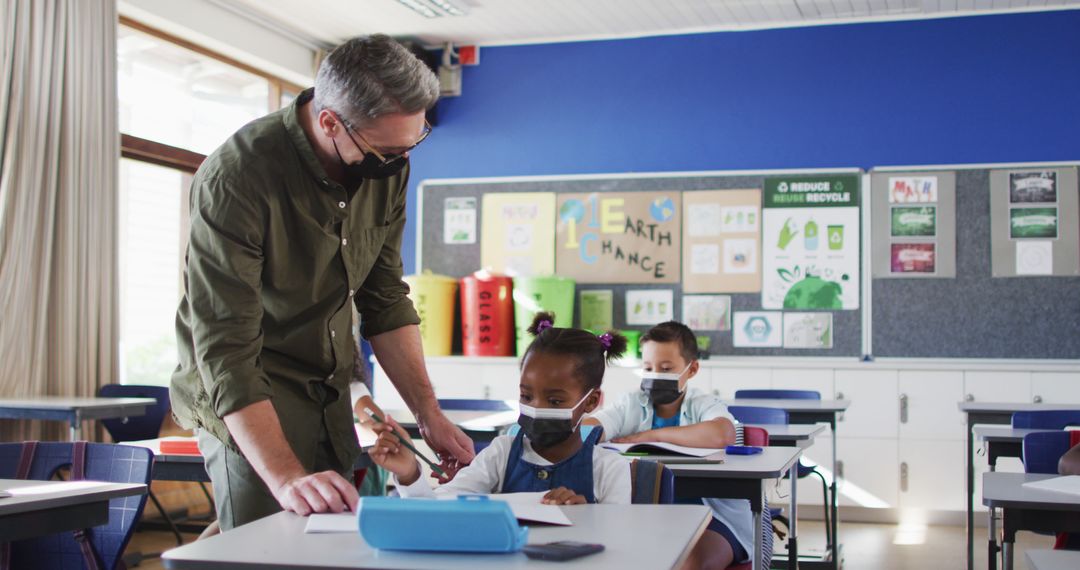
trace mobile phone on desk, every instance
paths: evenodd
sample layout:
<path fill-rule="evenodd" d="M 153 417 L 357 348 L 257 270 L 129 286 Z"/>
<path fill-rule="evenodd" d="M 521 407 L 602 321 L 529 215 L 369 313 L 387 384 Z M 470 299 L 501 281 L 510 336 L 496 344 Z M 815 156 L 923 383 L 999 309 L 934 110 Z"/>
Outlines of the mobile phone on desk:
<path fill-rule="evenodd" d="M 762 447 L 754 446 L 748 446 L 730 445 L 725 448 L 726 454 L 737 455 L 751 455 L 760 453 L 764 450 Z"/>
<path fill-rule="evenodd" d="M 559 541 L 544 544 L 526 545 L 523 550 L 527 557 L 533 559 L 555 561 L 566 561 L 603 551 L 604 545 L 571 541 Z"/>

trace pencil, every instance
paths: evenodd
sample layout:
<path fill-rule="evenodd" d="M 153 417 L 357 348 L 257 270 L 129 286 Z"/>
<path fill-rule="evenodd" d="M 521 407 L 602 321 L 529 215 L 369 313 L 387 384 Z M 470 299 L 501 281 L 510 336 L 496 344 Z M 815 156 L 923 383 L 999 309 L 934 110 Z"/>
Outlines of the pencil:
<path fill-rule="evenodd" d="M 424 462 L 435 472 L 441 476 L 447 476 L 446 472 L 439 466 L 426 458 L 410 441 L 400 435 L 396 430 L 392 430 L 393 435 L 408 449 Z M 371 410 L 366 407 L 364 411 L 378 423 L 385 423 L 383 419 Z"/>

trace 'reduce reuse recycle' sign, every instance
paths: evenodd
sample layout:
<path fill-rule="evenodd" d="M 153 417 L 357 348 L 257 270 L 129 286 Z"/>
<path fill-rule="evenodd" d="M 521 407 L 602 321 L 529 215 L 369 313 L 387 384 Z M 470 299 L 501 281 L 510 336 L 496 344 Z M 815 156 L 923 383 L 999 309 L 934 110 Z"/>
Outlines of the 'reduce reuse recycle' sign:
<path fill-rule="evenodd" d="M 857 174 L 825 174 L 810 176 L 766 177 L 763 200 L 762 257 L 762 307 L 769 309 L 859 309 L 860 227 L 860 180 Z"/>

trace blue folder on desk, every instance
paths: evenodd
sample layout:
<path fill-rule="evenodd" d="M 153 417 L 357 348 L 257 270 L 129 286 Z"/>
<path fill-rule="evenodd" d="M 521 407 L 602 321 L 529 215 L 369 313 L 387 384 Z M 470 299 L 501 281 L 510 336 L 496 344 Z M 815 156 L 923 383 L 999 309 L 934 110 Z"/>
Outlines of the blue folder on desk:
<path fill-rule="evenodd" d="M 380 549 L 415 551 L 465 552 L 515 552 L 521 550 L 527 542 L 528 528 L 519 525 L 509 505 L 503 501 L 490 501 L 487 497 L 463 496 L 456 500 L 410 499 L 383 497 L 366 497 L 362 499 L 359 520 L 360 534 L 370 546 Z"/>

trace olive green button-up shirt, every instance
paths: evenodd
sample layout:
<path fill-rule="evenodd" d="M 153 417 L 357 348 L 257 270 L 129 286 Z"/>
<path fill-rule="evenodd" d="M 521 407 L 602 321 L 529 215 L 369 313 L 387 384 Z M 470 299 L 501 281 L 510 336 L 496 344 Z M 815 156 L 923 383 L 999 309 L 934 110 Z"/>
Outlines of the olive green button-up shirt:
<path fill-rule="evenodd" d="M 309 89 L 291 106 L 247 124 L 206 159 L 194 177 L 190 195 L 190 230 L 184 295 L 177 314 L 179 366 L 173 374 L 170 393 L 175 416 L 184 428 L 203 427 L 225 444 L 236 447 L 221 418 L 261 400 L 271 399 L 286 437 L 301 463 L 312 470 L 319 439 L 329 439 L 342 466 L 348 469 L 360 453 L 353 425 L 348 386 L 352 375 L 356 342 L 352 333 L 352 303 L 361 315 L 361 331 L 367 338 L 419 321 L 402 278 L 401 244 L 406 215 L 407 169 L 385 180 L 365 180 L 357 189 L 346 189 L 326 176 L 298 120 L 299 106 L 312 98 Z"/>

